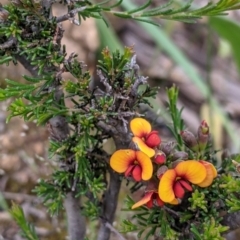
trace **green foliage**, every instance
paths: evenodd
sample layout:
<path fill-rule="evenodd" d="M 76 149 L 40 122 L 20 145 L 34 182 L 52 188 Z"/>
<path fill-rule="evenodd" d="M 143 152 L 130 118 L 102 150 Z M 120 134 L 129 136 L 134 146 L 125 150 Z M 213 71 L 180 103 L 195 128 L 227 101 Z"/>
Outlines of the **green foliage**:
<path fill-rule="evenodd" d="M 179 91 L 177 87 L 173 86 L 167 90 L 167 93 L 169 101 L 168 106 L 172 121 L 172 126 L 169 127 L 169 128 L 173 134 L 173 135 L 176 140 L 177 141 L 179 150 L 183 150 L 184 146 L 183 141 L 180 134 L 184 129 L 184 123 L 181 117 L 181 114 L 183 110 L 183 108 L 180 110 L 179 111 L 177 107 L 178 93 Z"/>
<path fill-rule="evenodd" d="M 162 207 L 159 207 L 153 203 L 153 207 L 149 209 L 144 205 L 133 210 L 131 208 L 135 202 L 129 197 L 127 198 L 125 211 L 134 211 L 132 219 L 123 221 L 122 230 L 124 232 L 134 231 L 138 232 L 138 237 L 142 239 L 149 239 L 150 236 L 160 236 L 165 238 L 163 239 L 203 239 L 207 240 L 216 239 L 224 239 L 221 234 L 228 230 L 228 226 L 222 225 L 222 219 L 219 215 L 220 212 L 233 211 L 231 212 L 239 211 L 240 202 L 239 197 L 240 179 L 234 175 L 236 175 L 232 162 L 228 160 L 223 160 L 225 168 L 222 168 L 221 171 L 210 186 L 204 188 L 196 186 L 193 186 L 193 191 L 185 192 L 185 197 L 181 200 L 181 204 L 176 206 L 170 204 L 166 204 Z M 178 90 L 175 86 L 167 90 L 169 100 L 168 104 L 174 127 L 172 129 L 176 142 L 180 143 L 175 133 L 179 133 L 179 129 L 183 130 L 183 123 L 181 117 L 181 112 L 176 108 Z M 202 157 L 211 162 L 215 158 L 210 156 L 214 156 L 215 152 L 210 146 Z M 237 164 L 239 160 L 237 154 L 234 158 Z M 171 158 L 168 158 L 169 167 L 171 167 Z M 191 160 L 198 156 L 193 154 Z M 239 170 L 239 165 L 236 165 L 237 172 Z"/>
<path fill-rule="evenodd" d="M 102 149 L 104 140 L 115 136 L 114 130 L 106 130 L 112 122 L 122 125 L 128 134 L 128 121 L 137 114 L 138 106 L 143 103 L 150 105 L 149 98 L 156 96 L 157 89 L 145 85 L 147 79 L 139 74 L 139 67 L 136 63 L 136 58 L 131 47 L 125 47 L 122 53 L 118 50 L 112 54 L 107 47 L 102 52 L 102 58 L 97 67 L 97 75 L 103 86 L 103 90 L 97 86 L 91 86 L 91 76 L 83 64 L 78 61 L 76 54 L 72 54 L 67 58 L 65 46 L 61 46 L 62 29 L 56 24 L 62 20 L 58 18 L 49 18 L 49 12 L 38 3 L 30 0 L 21 0 L 17 6 L 14 2 L 4 7 L 8 13 L 6 21 L 0 21 L 0 44 L 13 39 L 13 44 L 9 47 L 0 47 L 0 63 L 17 62 L 22 57 L 27 60 L 32 71 L 33 77 L 25 76 L 26 84 L 7 79 L 7 87 L 0 90 L 0 100 L 13 99 L 9 107 L 9 113 L 8 121 L 15 116 L 22 116 L 26 122 L 36 120 L 38 124 L 47 124 L 50 131 L 51 139 L 49 149 L 51 159 L 59 164 L 48 180 L 40 180 L 34 191 L 43 201 L 51 215 L 59 213 L 63 207 L 63 202 L 67 193 L 72 192 L 75 197 L 85 196 L 84 207 L 84 214 L 92 220 L 99 218 L 101 213 L 100 208 L 101 197 L 107 186 L 106 178 L 108 167 L 108 155 Z M 221 234 L 228 229 L 220 223 L 219 210 L 235 211 L 240 209 L 238 190 L 240 186 L 240 181 L 226 170 L 234 168 L 228 163 L 228 168 L 222 170 L 209 188 L 194 187 L 193 193 L 187 192 L 188 197 L 178 206 L 166 204 L 162 207 L 154 206 L 151 210 L 144 206 L 134 211 L 133 221 L 123 220 L 123 232 L 137 231 L 139 238 L 146 240 L 153 236 L 161 236 L 165 239 L 185 239 L 191 237 L 198 239 L 222 239 Z M 116 4 L 108 6 L 108 1 L 102 3 L 94 4 L 89 1 L 73 1 L 69 7 L 69 17 L 78 14 L 79 22 L 90 17 L 105 20 L 102 14 L 107 12 L 122 18 L 127 18 L 155 24 L 151 17 L 191 22 L 203 16 L 224 15 L 226 11 L 240 8 L 240 0 L 220 0 L 215 4 L 211 2 L 199 9 L 191 9 L 191 1 L 180 7 L 175 7 L 173 0 L 155 8 L 150 8 L 151 0 L 142 5 L 130 10 L 122 12 L 112 10 L 124 3 L 120 0 Z M 185 129 L 181 116 L 182 110 L 177 109 L 178 88 L 172 87 L 167 92 L 169 100 L 168 106 L 172 121 L 171 130 L 178 145 L 173 151 L 185 149 L 180 132 Z M 37 239 L 34 228 L 26 222 L 22 209 L 13 204 L 12 215 L 22 229 L 24 237 L 28 239 Z M 177 51 L 174 58 L 178 62 L 183 61 L 182 65 L 194 78 L 204 95 L 208 96 L 209 92 L 187 60 Z M 50 120 L 56 117 L 62 117 L 69 128 L 63 136 L 57 136 L 53 126 Z M 207 159 L 213 162 L 215 152 L 210 148 L 199 155 L 189 155 L 193 157 Z M 71 73 L 73 79 L 69 80 L 62 77 L 63 72 Z M 131 198 L 127 198 L 127 210 L 131 209 L 133 202 Z M 64 106 L 67 98 L 73 103 L 71 109 Z M 174 49 L 170 43 L 166 43 L 169 53 L 173 54 Z M 140 84 L 144 86 L 139 90 Z M 99 123 L 107 125 L 102 127 Z"/>
<path fill-rule="evenodd" d="M 60 213 L 58 212 L 63 209 L 63 201 L 65 197 L 65 194 L 63 190 L 62 189 L 61 185 L 56 182 L 55 184 L 42 180 L 40 180 L 38 186 L 37 185 L 33 191 L 33 192 L 37 193 L 37 195 L 43 199 L 43 203 L 44 203 L 48 210 L 51 215 Z M 63 175 L 64 179 L 66 179 L 65 175 L 64 177 Z M 58 174 L 55 174 L 55 178 L 56 176 Z M 63 181 L 62 179 L 59 180 Z"/>
<path fill-rule="evenodd" d="M 205 194 L 203 192 L 199 192 L 199 191 L 197 188 L 193 193 L 190 199 L 188 200 L 193 203 L 192 204 L 190 208 L 190 210 L 195 211 L 199 208 L 203 210 L 205 212 L 209 211 L 207 209 L 207 202 L 205 198 Z"/>
<path fill-rule="evenodd" d="M 23 237 L 28 240 L 38 240 L 37 234 L 36 234 L 34 226 L 28 223 L 24 215 L 24 213 L 21 207 L 20 207 L 14 203 L 13 202 L 10 212 L 12 216 L 17 223 L 20 227 L 22 231 L 21 232 L 22 237 Z"/>
<path fill-rule="evenodd" d="M 220 0 L 216 3 L 210 2 L 204 6 L 200 8 L 196 9 L 191 9 L 192 4 L 193 0 L 188 1 L 185 5 L 179 7 L 175 7 L 175 1 L 171 0 L 166 3 L 156 7 L 148 9 L 152 2 L 153 1 L 149 0 L 141 6 L 136 7 L 126 12 L 120 12 L 112 10 L 111 7 L 103 9 L 104 11 L 108 11 L 116 16 L 123 18 L 128 18 L 153 24 L 157 24 L 153 21 L 146 17 L 153 17 L 171 20 L 174 20 L 186 22 L 193 22 L 197 19 L 203 16 L 213 16 L 224 15 L 227 11 L 240 8 L 239 0 L 233 0 L 235 1 L 227 0 Z"/>
<path fill-rule="evenodd" d="M 191 230 L 194 236 L 194 239 L 199 240 L 220 240 L 224 240 L 225 238 L 220 235 L 228 230 L 228 227 L 224 226 L 223 226 L 217 222 L 216 222 L 214 218 L 211 218 L 210 220 L 203 223 L 203 230 L 204 234 L 201 234 L 197 229 L 195 225 L 193 223 L 192 225 L 190 230 Z"/>

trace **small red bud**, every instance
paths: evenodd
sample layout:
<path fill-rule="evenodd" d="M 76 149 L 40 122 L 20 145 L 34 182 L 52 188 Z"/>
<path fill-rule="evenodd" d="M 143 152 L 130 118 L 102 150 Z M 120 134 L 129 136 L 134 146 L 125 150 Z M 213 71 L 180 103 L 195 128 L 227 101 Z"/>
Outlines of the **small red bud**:
<path fill-rule="evenodd" d="M 157 147 L 161 142 L 161 140 L 159 136 L 157 131 L 154 131 L 150 132 L 146 138 L 145 142 L 147 146 L 151 147 L 152 148 Z"/>
<path fill-rule="evenodd" d="M 164 152 L 160 151 L 158 151 L 155 156 L 154 161 L 156 164 L 164 164 L 166 161 L 166 156 Z"/>

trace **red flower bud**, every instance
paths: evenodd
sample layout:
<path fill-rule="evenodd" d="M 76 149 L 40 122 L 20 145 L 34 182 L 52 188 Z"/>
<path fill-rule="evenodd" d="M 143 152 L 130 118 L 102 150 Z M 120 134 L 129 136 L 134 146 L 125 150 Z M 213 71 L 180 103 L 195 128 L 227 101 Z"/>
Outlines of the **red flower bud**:
<path fill-rule="evenodd" d="M 158 151 L 155 156 L 154 161 L 156 164 L 162 164 L 166 162 L 166 156 L 164 152 L 160 151 Z"/>
<path fill-rule="evenodd" d="M 147 146 L 153 148 L 158 146 L 161 142 L 161 140 L 159 136 L 157 131 L 151 131 L 147 136 L 145 142 Z"/>

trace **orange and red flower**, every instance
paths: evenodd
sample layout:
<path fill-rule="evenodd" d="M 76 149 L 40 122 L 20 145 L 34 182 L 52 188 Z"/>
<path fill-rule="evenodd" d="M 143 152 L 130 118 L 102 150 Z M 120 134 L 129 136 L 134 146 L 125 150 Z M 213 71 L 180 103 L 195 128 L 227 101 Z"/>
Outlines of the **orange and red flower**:
<path fill-rule="evenodd" d="M 110 160 L 110 165 L 116 172 L 121 173 L 125 173 L 125 177 L 129 177 L 131 176 L 135 181 L 148 180 L 152 177 L 153 171 L 153 166 L 150 158 L 144 153 L 140 151 L 135 151 L 131 149 L 124 149 L 116 151 L 111 157 Z"/>
<path fill-rule="evenodd" d="M 189 183 L 195 184 L 201 187 L 207 187 L 212 184 L 213 180 L 217 175 L 217 172 L 214 166 L 210 163 L 205 161 L 188 160 L 179 163 L 174 169 L 170 169 L 165 172 L 161 178 L 159 186 L 159 196 L 164 202 L 173 204 L 177 204 L 179 203 L 178 199 L 182 199 L 184 196 L 186 190 L 192 191 L 192 187 Z"/>
<path fill-rule="evenodd" d="M 151 126 L 149 122 L 142 118 L 134 118 L 130 123 L 130 128 L 134 136 L 132 139 L 133 142 L 137 145 L 139 149 L 150 157 L 153 157 L 155 153 L 154 148 L 160 144 L 161 142 L 161 140 L 159 136 L 157 131 L 152 131 Z"/>
<path fill-rule="evenodd" d="M 146 191 L 144 197 L 139 201 L 132 206 L 132 210 L 133 209 L 137 208 L 143 205 L 145 205 L 149 208 L 153 208 L 151 207 L 156 206 L 162 207 L 164 204 L 165 203 L 161 200 L 157 191 L 152 190 L 150 191 Z"/>

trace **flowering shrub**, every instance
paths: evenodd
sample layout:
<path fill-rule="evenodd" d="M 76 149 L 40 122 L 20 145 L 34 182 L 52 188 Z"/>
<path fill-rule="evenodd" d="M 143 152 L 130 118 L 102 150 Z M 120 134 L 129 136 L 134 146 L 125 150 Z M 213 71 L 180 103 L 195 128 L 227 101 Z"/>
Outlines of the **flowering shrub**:
<path fill-rule="evenodd" d="M 110 165 L 116 172 L 123 173 L 125 177 L 130 178 L 136 181 L 154 181 L 157 177 L 159 180 L 159 185 L 158 190 L 147 191 L 143 199 L 131 208 L 135 208 L 145 204 L 152 207 L 154 196 L 156 199 L 157 206 L 163 206 L 163 203 L 177 204 L 181 203 L 185 195 L 185 191 L 194 191 L 190 183 L 194 184 L 201 187 L 207 187 L 211 185 L 213 181 L 217 176 L 217 171 L 213 165 L 209 162 L 201 160 L 179 160 L 172 162 L 171 160 L 165 164 L 166 158 L 164 153 L 159 153 L 158 147 L 160 148 L 161 139 L 159 136 L 157 131 L 152 131 L 150 123 L 146 120 L 142 118 L 134 118 L 130 123 L 130 128 L 134 136 L 132 140 L 135 144 L 136 150 L 127 149 L 115 151 L 110 160 Z M 202 150 L 205 149 L 199 145 L 206 147 L 209 135 L 209 129 L 207 124 L 204 120 L 199 128 L 199 132 L 205 134 L 205 141 L 200 142 L 196 141 L 196 145 Z M 157 174 L 159 169 L 164 169 L 161 175 Z M 158 166 L 164 164 L 162 168 Z M 154 166 L 155 171 L 153 171 L 153 164 Z M 205 126 L 204 132 L 203 130 L 203 126 Z M 153 157 L 152 161 L 149 157 Z M 183 131 L 181 136 L 184 136 Z M 158 195 L 156 198 L 156 192 Z"/>
<path fill-rule="evenodd" d="M 26 121 L 33 121 L 40 125 L 46 125 L 50 135 L 48 163 L 53 156 L 57 163 L 48 179 L 40 179 L 34 190 L 51 214 L 58 214 L 62 209 L 66 211 L 69 240 L 85 240 L 88 220 L 99 220 L 98 240 L 109 240 L 111 231 L 119 235 L 112 225 L 118 201 L 118 196 L 121 186 L 122 175 L 133 182 L 132 191 L 141 191 L 143 197 L 135 202 L 129 197 L 126 202 L 128 211 L 134 211 L 133 220 L 124 220 L 122 228 L 124 232 L 137 231 L 139 240 L 150 236 L 161 237 L 165 239 L 192 239 L 203 240 L 222 239 L 222 234 L 228 229 L 236 229 L 234 215 L 228 212 L 237 212 L 239 217 L 240 203 L 239 156 L 225 156 L 217 170 L 214 166 L 217 158 L 211 144 L 209 126 L 204 120 L 199 127 L 196 136 L 185 128 L 180 112 L 176 107 L 178 92 L 176 86 L 167 90 L 169 112 L 173 123 L 170 127 L 174 142 L 164 142 L 158 133 L 138 110 L 143 105 L 149 107 L 151 98 L 156 96 L 157 89 L 147 85 L 147 77 L 142 76 L 132 47 L 127 47 L 122 51 L 111 53 L 107 47 L 103 49 L 101 59 L 96 67 L 96 76 L 92 76 L 83 63 L 78 60 L 76 53 L 68 54 L 66 48 L 62 43 L 64 32 L 61 22 L 68 21 L 78 25 L 87 18 L 104 19 L 104 12 L 117 16 L 157 24 L 152 17 L 180 20 L 188 22 L 203 16 L 223 15 L 226 11 L 240 8 L 240 0 L 219 0 L 197 9 L 191 9 L 191 2 L 176 9 L 173 1 L 151 8 L 151 0 L 142 5 L 127 11 L 114 11 L 124 3 L 120 0 L 115 3 L 83 0 L 59 1 L 67 11 L 63 16 L 53 16 L 52 7 L 56 1 L 11 0 L 5 7 L 0 4 L 0 64 L 21 63 L 32 76 L 24 76 L 25 84 L 16 80 L 6 79 L 6 88 L 0 88 L 0 101 L 10 100 L 8 120 L 18 115 Z M 38 237 L 33 226 L 27 222 L 22 209 L 14 203 L 11 214 L 20 227 L 26 239 L 37 240 Z M 112 137 L 116 150 L 110 157 L 103 147 L 103 142 Z M 66 98 L 72 104 L 65 104 Z M 66 73 L 72 77 L 66 79 Z"/>
<path fill-rule="evenodd" d="M 226 190 L 226 186 L 231 182 L 236 186 L 240 186 L 239 180 L 229 173 L 229 169 L 234 169 L 234 165 L 239 166 L 238 162 L 229 160 L 228 158 L 222 159 L 223 163 L 227 168 L 215 168 L 216 158 L 215 152 L 211 147 L 210 130 L 207 123 L 204 119 L 198 128 L 196 137 L 192 132 L 184 129 L 180 114 L 176 107 L 176 99 L 170 97 L 178 94 L 178 90 L 174 86 L 168 90 L 169 101 L 172 106 L 172 110 L 171 114 L 175 125 L 171 129 L 176 139 L 170 142 L 163 142 L 161 139 L 161 134 L 152 129 L 150 122 L 141 117 L 133 118 L 128 125 L 132 133 L 132 149 L 120 149 L 113 153 L 110 160 L 111 167 L 118 173 L 124 173 L 124 177 L 128 180 L 136 183 L 138 191 L 142 193 L 142 197 L 135 203 L 129 196 L 126 202 L 128 209 L 136 211 L 133 217 L 134 221 L 125 219 L 122 226 L 124 231 L 138 231 L 138 237 L 146 239 L 151 235 L 158 236 L 164 236 L 164 239 L 224 239 L 222 234 L 230 228 L 224 225 L 223 215 L 234 209 L 232 199 L 234 197 L 236 205 L 237 188 Z M 240 208 L 235 208 L 234 211 L 238 210 Z"/>

